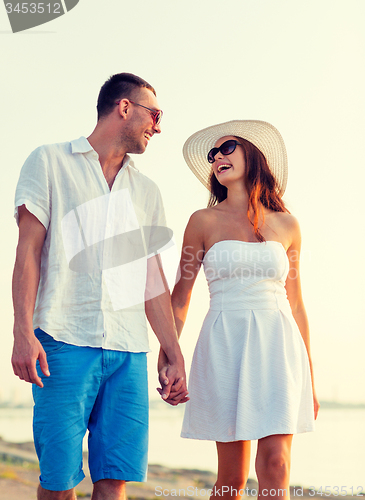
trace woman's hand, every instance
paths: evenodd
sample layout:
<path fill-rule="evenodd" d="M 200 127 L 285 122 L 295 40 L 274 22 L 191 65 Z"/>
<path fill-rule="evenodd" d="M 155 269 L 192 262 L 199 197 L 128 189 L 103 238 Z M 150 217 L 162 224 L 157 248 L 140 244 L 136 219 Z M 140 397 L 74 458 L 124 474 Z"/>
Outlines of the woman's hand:
<path fill-rule="evenodd" d="M 314 417 L 315 421 L 317 419 L 320 406 L 320 404 L 316 395 L 314 388 L 313 389 L 313 394 L 314 412 Z"/>
<path fill-rule="evenodd" d="M 156 389 L 162 397 L 164 401 L 171 405 L 175 406 L 181 403 L 186 403 L 189 399 L 188 395 L 188 391 L 184 389 L 183 385 L 180 380 L 175 380 L 172 386 L 169 394 L 167 398 L 163 397 L 164 392 L 163 389 L 165 387 L 169 384 L 169 375 L 168 371 L 171 366 L 167 364 L 159 370 L 159 380 L 161 387 Z"/>

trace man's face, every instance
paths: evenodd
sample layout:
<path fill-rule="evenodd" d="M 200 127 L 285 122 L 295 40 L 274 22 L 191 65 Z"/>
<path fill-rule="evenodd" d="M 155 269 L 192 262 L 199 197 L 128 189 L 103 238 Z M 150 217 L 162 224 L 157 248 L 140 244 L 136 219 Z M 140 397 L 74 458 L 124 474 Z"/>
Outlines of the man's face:
<path fill-rule="evenodd" d="M 153 117 L 148 109 L 137 105 L 138 104 L 150 108 L 154 111 L 160 110 L 156 97 L 153 92 L 146 88 L 141 88 L 132 100 L 137 104 L 129 103 L 128 108 L 129 116 L 121 138 L 126 145 L 129 153 L 140 154 L 144 152 L 147 146 L 149 141 L 154 134 L 161 132 L 160 125 L 155 125 Z"/>

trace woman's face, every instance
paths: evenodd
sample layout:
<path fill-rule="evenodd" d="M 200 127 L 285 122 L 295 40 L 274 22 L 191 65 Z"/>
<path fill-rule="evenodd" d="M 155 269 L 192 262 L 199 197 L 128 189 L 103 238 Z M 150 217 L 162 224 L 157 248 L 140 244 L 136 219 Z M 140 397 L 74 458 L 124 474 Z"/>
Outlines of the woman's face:
<path fill-rule="evenodd" d="M 237 144 L 235 150 L 229 154 L 224 154 L 220 151 L 217 152 L 214 157 L 214 161 L 212 164 L 212 168 L 217 179 L 221 184 L 225 186 L 239 180 L 243 181 L 245 170 L 245 161 L 243 148 L 241 144 Z M 238 141 L 234 136 L 225 136 L 216 141 L 215 148 L 219 148 L 224 143 L 229 140 Z"/>

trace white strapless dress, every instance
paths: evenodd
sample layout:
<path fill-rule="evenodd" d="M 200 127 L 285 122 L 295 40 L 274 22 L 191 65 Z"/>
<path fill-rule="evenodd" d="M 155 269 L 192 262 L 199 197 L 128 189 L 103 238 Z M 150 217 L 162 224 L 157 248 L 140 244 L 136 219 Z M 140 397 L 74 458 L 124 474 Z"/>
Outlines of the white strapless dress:
<path fill-rule="evenodd" d="M 255 440 L 269 435 L 302 433 L 314 430 L 314 417 L 313 400 L 309 362 L 305 345 L 297 325 L 293 317 L 284 286 L 289 270 L 289 263 L 284 247 L 277 241 L 257 242 L 247 242 L 232 240 L 224 240 L 213 245 L 205 255 L 203 264 L 210 291 L 210 307 L 202 327 L 194 353 L 189 380 L 189 398 L 186 405 L 181 437 L 226 442 L 240 440 Z"/>

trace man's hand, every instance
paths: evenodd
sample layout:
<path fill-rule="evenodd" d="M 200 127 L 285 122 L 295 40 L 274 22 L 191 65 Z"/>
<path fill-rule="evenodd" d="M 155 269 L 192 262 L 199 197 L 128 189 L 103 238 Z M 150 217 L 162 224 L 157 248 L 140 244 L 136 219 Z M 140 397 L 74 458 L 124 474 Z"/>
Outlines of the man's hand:
<path fill-rule="evenodd" d="M 176 371 L 173 365 L 167 364 L 160 369 L 159 374 L 159 381 L 162 387 L 157 389 L 163 400 L 171 405 L 176 405 L 180 403 L 184 403 L 189 400 L 188 393 L 186 385 L 185 377 L 176 375 L 175 373 Z"/>
<path fill-rule="evenodd" d="M 33 383 L 42 388 L 43 384 L 41 378 L 38 376 L 36 368 L 36 361 L 39 360 L 40 366 L 42 371 L 45 376 L 50 376 L 46 354 L 41 344 L 34 334 L 30 337 L 15 337 L 13 349 L 12 360 L 11 360 L 14 372 L 19 378 L 27 382 Z"/>

